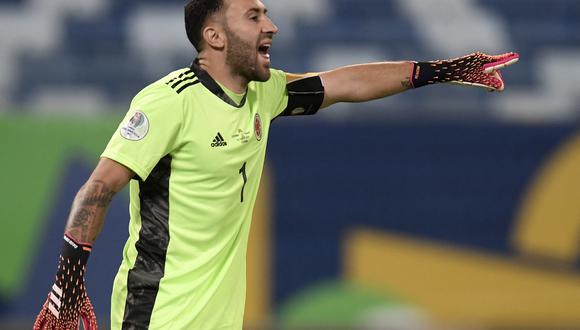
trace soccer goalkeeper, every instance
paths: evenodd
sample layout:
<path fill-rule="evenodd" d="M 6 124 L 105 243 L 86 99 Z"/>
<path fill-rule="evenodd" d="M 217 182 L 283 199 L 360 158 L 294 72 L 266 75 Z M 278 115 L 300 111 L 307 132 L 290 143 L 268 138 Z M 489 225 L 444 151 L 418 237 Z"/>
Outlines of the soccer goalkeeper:
<path fill-rule="evenodd" d="M 260 0 L 190 0 L 185 7 L 186 35 L 199 54 L 190 67 L 175 71 L 146 87 L 133 100 L 127 114 L 108 144 L 91 176 L 76 196 L 66 225 L 58 268 L 54 284 L 34 325 L 34 329 L 76 329 L 81 318 L 87 329 L 97 329 L 96 319 L 84 285 L 84 275 L 92 246 L 102 227 L 106 212 L 113 195 L 130 183 L 130 219 L 129 236 L 123 252 L 123 259 L 114 282 L 111 316 L 112 329 L 242 329 L 245 296 L 246 250 L 252 214 L 264 161 L 271 120 L 278 117 L 312 114 L 337 102 L 361 102 L 376 99 L 431 84 L 448 83 L 470 85 L 493 91 L 503 91 L 504 83 L 499 70 L 517 61 L 519 55 L 512 53 L 496 56 L 475 53 L 450 60 L 427 62 L 386 62 L 355 65 L 314 74 L 292 74 L 270 68 L 270 49 L 278 29 L 266 14 L 266 9 Z"/>

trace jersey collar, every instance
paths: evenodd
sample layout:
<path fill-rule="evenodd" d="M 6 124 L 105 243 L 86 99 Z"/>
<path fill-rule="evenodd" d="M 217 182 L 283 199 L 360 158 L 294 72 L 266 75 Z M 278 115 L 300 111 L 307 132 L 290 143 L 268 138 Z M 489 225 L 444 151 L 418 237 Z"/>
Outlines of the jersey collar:
<path fill-rule="evenodd" d="M 191 65 L 191 69 L 195 74 L 203 85 L 215 95 L 233 107 L 240 108 L 244 106 L 246 101 L 247 95 L 247 89 L 240 103 L 238 104 L 231 99 L 227 94 L 211 76 L 204 70 L 200 67 L 199 63 L 199 59 L 196 58 Z"/>

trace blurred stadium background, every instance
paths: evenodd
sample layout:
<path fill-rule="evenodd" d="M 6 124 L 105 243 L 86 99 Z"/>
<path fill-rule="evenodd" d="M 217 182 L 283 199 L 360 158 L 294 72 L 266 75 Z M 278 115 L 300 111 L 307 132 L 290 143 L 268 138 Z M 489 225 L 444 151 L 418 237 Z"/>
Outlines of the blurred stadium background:
<path fill-rule="evenodd" d="M 365 104 L 339 105 L 312 118 L 293 118 L 276 121 L 271 135 L 267 168 L 254 221 L 249 258 L 249 281 L 246 320 L 247 329 L 343 328 L 398 329 L 580 329 L 580 63 L 580 0 L 270 0 L 265 2 L 280 30 L 272 52 L 273 66 L 292 72 L 316 71 L 364 61 L 447 58 L 478 50 L 490 53 L 518 51 L 522 58 L 505 76 L 509 88 L 503 95 L 452 86 L 436 86 Z M 2 224 L 0 283 L 0 329 L 29 329 L 53 280 L 63 227 L 74 195 L 86 179 L 133 97 L 142 87 L 171 70 L 189 65 L 194 55 L 183 30 L 182 1 L 140 0 L 0 0 L 0 217 Z M 89 264 L 87 286 L 103 328 L 107 329 L 110 287 L 127 233 L 127 193 L 116 197 Z"/>

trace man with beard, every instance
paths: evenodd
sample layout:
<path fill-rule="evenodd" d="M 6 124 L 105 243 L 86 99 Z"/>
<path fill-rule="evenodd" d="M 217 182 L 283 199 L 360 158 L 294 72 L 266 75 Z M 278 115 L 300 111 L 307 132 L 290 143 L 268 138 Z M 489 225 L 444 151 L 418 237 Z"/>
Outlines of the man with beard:
<path fill-rule="evenodd" d="M 111 317 L 112 329 L 242 329 L 245 296 L 246 250 L 252 213 L 264 161 L 271 121 L 278 116 L 310 115 L 337 102 L 360 102 L 380 98 L 425 85 L 443 82 L 473 85 L 499 91 L 505 87 L 498 69 L 518 61 L 518 55 L 513 53 L 497 56 L 476 53 L 452 60 L 428 62 L 382 62 L 344 67 L 322 73 L 298 75 L 271 69 L 269 50 L 278 29 L 266 14 L 266 9 L 260 0 L 190 0 L 185 7 L 185 20 L 188 39 L 199 52 L 191 67 L 173 72 L 142 90 L 132 101 L 129 112 L 110 141 L 93 173 L 77 194 L 66 227 L 57 276 L 48 298 L 36 320 L 35 329 L 76 329 L 80 316 L 88 329 L 96 328 L 96 320 L 84 286 L 83 276 L 92 244 L 98 236 L 111 198 L 130 181 L 130 219 L 129 236 L 123 252 L 123 260 L 114 282 Z"/>

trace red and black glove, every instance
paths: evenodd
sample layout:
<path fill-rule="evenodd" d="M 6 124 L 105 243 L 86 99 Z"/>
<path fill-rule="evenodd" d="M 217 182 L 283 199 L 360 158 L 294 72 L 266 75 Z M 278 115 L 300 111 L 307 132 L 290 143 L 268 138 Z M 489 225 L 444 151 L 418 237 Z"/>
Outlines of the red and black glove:
<path fill-rule="evenodd" d="M 519 54 L 511 52 L 502 55 L 492 56 L 478 52 L 454 59 L 426 62 L 414 62 L 414 64 L 411 80 L 414 88 L 432 84 L 449 82 L 450 83 L 475 86 L 485 88 L 491 91 L 502 91 L 505 86 L 500 69 L 515 63 L 519 60 Z"/>
<path fill-rule="evenodd" d="M 80 244 L 65 234 L 63 247 L 61 252 L 59 264 L 55 282 L 49 295 L 34 323 L 33 330 L 49 329 L 70 330 L 75 330 L 79 329 L 79 318 L 83 321 L 84 329 L 93 330 L 97 330 L 97 322 L 92 305 L 86 293 L 84 282 L 84 275 L 88 259 L 91 249 L 91 245 L 87 244 Z"/>

